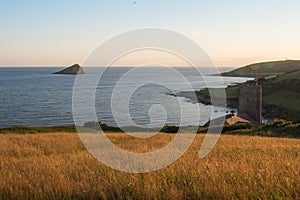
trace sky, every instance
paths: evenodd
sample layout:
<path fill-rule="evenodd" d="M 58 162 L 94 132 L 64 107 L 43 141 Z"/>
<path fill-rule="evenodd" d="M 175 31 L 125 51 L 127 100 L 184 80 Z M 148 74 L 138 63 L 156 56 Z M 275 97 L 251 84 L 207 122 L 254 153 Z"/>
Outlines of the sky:
<path fill-rule="evenodd" d="M 123 32 L 146 27 L 167 29 L 175 31 L 185 35 L 200 45 L 207 53 L 217 66 L 237 67 L 252 63 L 271 60 L 300 59 L 300 22 L 300 0 L 294 0 L 209 0 L 88 0 L 44 0 L 40 1 L 34 0 L 0 0 L 0 66 L 68 66 L 75 63 L 82 64 L 92 51 L 109 38 Z M 123 63 L 117 63 L 125 66 L 134 63 L 134 55 L 132 58 L 124 59 Z M 181 63 L 172 62 L 172 65 L 181 65 Z"/>

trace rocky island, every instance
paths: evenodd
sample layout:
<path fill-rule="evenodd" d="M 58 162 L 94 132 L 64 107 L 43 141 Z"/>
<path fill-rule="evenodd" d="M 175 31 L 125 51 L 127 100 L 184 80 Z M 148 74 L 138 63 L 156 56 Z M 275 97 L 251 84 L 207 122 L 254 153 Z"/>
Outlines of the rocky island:
<path fill-rule="evenodd" d="M 78 64 L 75 64 L 71 66 L 60 71 L 53 73 L 56 74 L 71 74 L 69 75 L 83 74 L 85 73 L 83 68 Z"/>

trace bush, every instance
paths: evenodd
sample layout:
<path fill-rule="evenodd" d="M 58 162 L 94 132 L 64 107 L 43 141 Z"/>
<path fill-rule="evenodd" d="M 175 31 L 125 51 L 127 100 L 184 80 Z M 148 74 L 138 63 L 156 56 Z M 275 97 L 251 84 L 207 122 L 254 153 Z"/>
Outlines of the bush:
<path fill-rule="evenodd" d="M 276 119 L 273 124 L 267 124 L 261 127 L 260 130 L 261 134 L 264 136 L 283 137 L 300 137 L 300 125 L 299 123 L 295 123 L 281 119 Z"/>
<path fill-rule="evenodd" d="M 253 125 L 248 123 L 240 123 L 242 124 L 227 125 L 224 126 L 222 132 L 223 133 L 229 132 L 237 130 L 249 129 L 253 129 Z"/>
<path fill-rule="evenodd" d="M 161 130 L 161 132 L 168 133 L 177 133 L 179 129 L 179 127 L 177 126 L 164 126 Z"/>

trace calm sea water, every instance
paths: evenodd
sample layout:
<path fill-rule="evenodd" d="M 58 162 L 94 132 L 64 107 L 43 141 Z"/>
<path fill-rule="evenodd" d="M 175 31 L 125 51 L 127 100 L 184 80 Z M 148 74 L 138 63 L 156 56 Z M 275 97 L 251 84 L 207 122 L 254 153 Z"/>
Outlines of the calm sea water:
<path fill-rule="evenodd" d="M 137 125 L 146 126 L 150 124 L 153 126 L 159 126 L 162 115 L 166 117 L 166 124 L 175 125 L 180 122 L 180 117 L 185 118 L 184 125 L 194 125 L 189 123 L 189 119 L 193 119 L 196 107 L 201 113 L 201 124 L 205 123 L 210 117 L 212 111 L 217 114 L 223 112 L 228 108 L 200 105 L 199 107 L 188 100 L 184 98 L 177 98 L 168 94 L 177 92 L 188 89 L 184 85 L 177 77 L 171 75 L 161 68 L 157 67 L 148 69 L 143 73 L 136 73 L 119 83 L 117 81 L 133 68 L 110 68 L 105 71 L 97 87 L 95 104 L 98 120 L 111 125 L 116 125 L 115 118 L 112 112 L 112 105 L 111 100 L 114 88 L 118 87 L 124 92 L 118 92 L 115 97 L 117 103 L 113 104 L 118 115 L 119 120 L 124 118 L 123 123 L 126 122 L 126 118 L 130 117 Z M 48 126 L 73 124 L 72 103 L 72 97 L 73 87 L 76 76 L 68 75 L 52 75 L 61 68 L 47 68 L 43 67 L 27 68 L 11 68 L 0 68 L 0 128 L 20 125 L 33 126 Z M 194 90 L 198 90 L 207 86 L 202 77 L 191 68 L 176 68 L 176 70 L 186 78 Z M 223 78 L 224 82 L 220 83 L 216 77 L 212 76 L 207 77 L 211 87 L 224 87 L 227 85 L 239 82 L 245 82 L 247 78 Z M 149 78 L 154 81 L 135 90 L 132 94 L 129 102 L 121 96 L 125 94 L 137 84 Z M 80 75 L 82 79 L 86 79 L 87 84 L 83 87 L 93 87 L 89 84 L 89 80 L 95 75 L 98 70 L 91 68 L 86 68 L 86 74 Z M 160 112 L 159 106 L 155 112 L 148 112 L 152 105 L 160 105 L 164 107 L 164 111 Z M 182 116 L 178 107 L 178 102 L 182 104 L 189 114 Z M 88 113 L 84 113 L 84 107 L 82 107 L 82 122 L 89 121 Z M 211 69 L 207 68 L 201 68 L 201 73 L 205 75 L 212 73 Z M 169 88 L 154 83 L 157 81 L 167 83 Z M 129 110 L 129 115 L 122 110 L 127 106 Z M 226 68 L 219 70 L 221 71 L 230 70 Z"/>

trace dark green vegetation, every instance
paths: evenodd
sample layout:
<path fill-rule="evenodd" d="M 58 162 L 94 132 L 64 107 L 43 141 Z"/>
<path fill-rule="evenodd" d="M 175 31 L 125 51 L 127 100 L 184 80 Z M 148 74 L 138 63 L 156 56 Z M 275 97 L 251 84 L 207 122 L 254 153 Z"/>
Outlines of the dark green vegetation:
<path fill-rule="evenodd" d="M 254 128 L 254 126 L 250 124 L 244 124 L 226 125 L 222 127 L 213 127 L 209 130 L 212 132 L 216 131 L 220 128 L 222 128 L 222 134 L 241 135 L 261 136 L 278 137 L 287 137 L 300 138 L 300 123 L 294 123 L 289 121 L 281 120 L 275 120 L 274 124 L 268 125 L 264 125 L 259 128 Z M 117 127 L 109 126 L 100 122 L 88 122 L 82 127 L 77 127 L 84 131 L 89 132 L 93 132 L 99 129 L 98 123 L 101 127 L 101 130 L 108 133 L 123 133 L 125 129 L 127 133 L 128 132 L 154 132 L 169 133 L 173 134 L 178 132 L 179 128 L 178 126 L 165 126 L 162 128 L 151 128 L 145 129 L 137 127 L 127 127 L 121 128 Z M 50 133 L 76 133 L 76 128 L 73 124 L 69 126 L 40 127 L 28 127 L 22 126 L 0 129 L 0 134 L 27 134 Z M 208 128 L 202 126 L 196 127 L 192 127 L 181 127 L 179 131 L 190 133 L 197 129 L 197 133 L 208 133 Z"/>
<path fill-rule="evenodd" d="M 92 132 L 96 131 L 94 130 L 99 130 L 99 124 L 100 126 L 102 131 L 111 133 L 116 132 L 116 133 L 125 132 L 122 130 L 126 130 L 126 132 L 130 131 L 131 132 L 154 132 L 152 131 L 167 133 L 177 133 L 179 129 L 179 127 L 175 126 L 165 126 L 162 128 L 154 128 L 152 129 L 148 128 L 148 129 L 136 127 L 125 127 L 121 128 L 112 126 L 109 126 L 103 123 L 99 122 L 88 122 L 82 127 L 76 127 L 83 131 Z M 18 126 L 0 129 L 0 134 L 8 134 L 12 133 L 23 134 L 28 134 L 49 133 L 76 133 L 77 131 L 75 125 L 69 125 L 67 126 L 63 126 L 41 127 L 19 126 Z M 183 127 L 183 129 L 187 131 L 192 129 L 191 128 L 195 129 L 192 127 Z"/>
<path fill-rule="evenodd" d="M 73 124 L 68 126 L 63 126 L 41 127 L 19 126 L 18 126 L 0 129 L 0 134 L 9 134 L 13 133 L 22 134 L 28 134 L 49 133 L 73 133 L 77 132 L 76 128 Z M 126 132 L 130 131 L 131 132 L 153 132 L 153 131 L 165 133 L 177 133 L 179 129 L 179 127 L 175 126 L 165 126 L 162 128 L 154 128 L 152 129 L 148 128 L 148 129 L 136 127 L 125 127 L 121 128 L 112 126 L 109 126 L 100 122 L 100 126 L 102 131 L 111 133 L 116 132 L 116 133 L 125 132 L 122 130 L 126 130 Z M 83 131 L 92 132 L 96 131 L 94 130 L 99 130 L 98 122 L 88 122 L 82 127 L 76 127 Z M 186 131 L 196 128 L 190 127 L 183 127 L 182 129 Z"/>
<path fill-rule="evenodd" d="M 267 124 L 259 128 L 258 132 L 260 136 L 283 137 L 295 137 L 299 138 L 300 136 L 300 123 L 298 123 L 298 124 L 283 120 L 274 120 L 276 121 L 272 124 Z"/>
<path fill-rule="evenodd" d="M 222 72 L 222 76 L 244 77 L 266 77 L 283 74 L 298 71 L 300 71 L 300 61 L 292 60 L 288 60 L 286 61 L 280 61 L 268 62 L 252 64 L 229 72 L 223 73 Z"/>
<path fill-rule="evenodd" d="M 266 137 L 283 137 L 296 138 L 300 138 L 300 123 L 294 123 L 289 121 L 283 120 L 275 120 L 273 124 L 266 124 L 258 128 L 254 128 L 252 125 L 248 124 L 244 124 L 228 125 L 224 126 L 223 130 L 222 132 L 226 134 L 237 135 L 261 136 Z"/>
<path fill-rule="evenodd" d="M 300 71 L 297 71 L 293 72 L 287 73 L 283 75 L 278 77 L 275 82 L 278 82 L 288 80 L 299 80 L 300 78 Z"/>
<path fill-rule="evenodd" d="M 241 135 L 271 137 L 283 137 L 296 138 L 300 138 L 300 123 L 294 123 L 290 121 L 282 120 L 274 120 L 274 124 L 266 124 L 258 128 L 254 128 L 254 126 L 250 124 L 241 124 L 229 125 L 225 125 L 222 130 L 222 134 L 231 135 Z M 205 133 L 207 132 L 207 128 L 205 127 L 199 127 L 198 129 L 198 133 Z M 214 132 L 214 129 L 220 128 L 218 127 L 212 127 L 209 132 Z"/>
<path fill-rule="evenodd" d="M 28 134 L 47 133 L 62 132 L 69 133 L 67 132 L 73 133 L 71 132 L 76 132 L 76 128 L 74 125 L 70 125 L 68 126 L 63 126 L 45 127 L 34 127 L 24 126 L 20 126 L 5 128 L 0 129 L 0 134 L 16 133 L 21 134 Z"/>
<path fill-rule="evenodd" d="M 197 91 L 195 93 L 198 99 L 198 102 L 208 105 L 211 105 L 211 97 L 215 98 L 213 99 L 218 99 L 218 98 L 222 99 L 223 97 L 221 90 L 223 90 L 224 89 L 215 88 L 208 89 Z M 237 107 L 238 99 L 239 87 L 236 85 L 232 86 L 229 86 L 225 89 L 227 101 L 227 106 L 232 108 L 236 108 Z M 182 96 L 187 97 L 185 95 L 183 91 L 182 93 L 178 95 L 184 94 Z M 211 90 L 211 94 L 210 92 Z"/>

